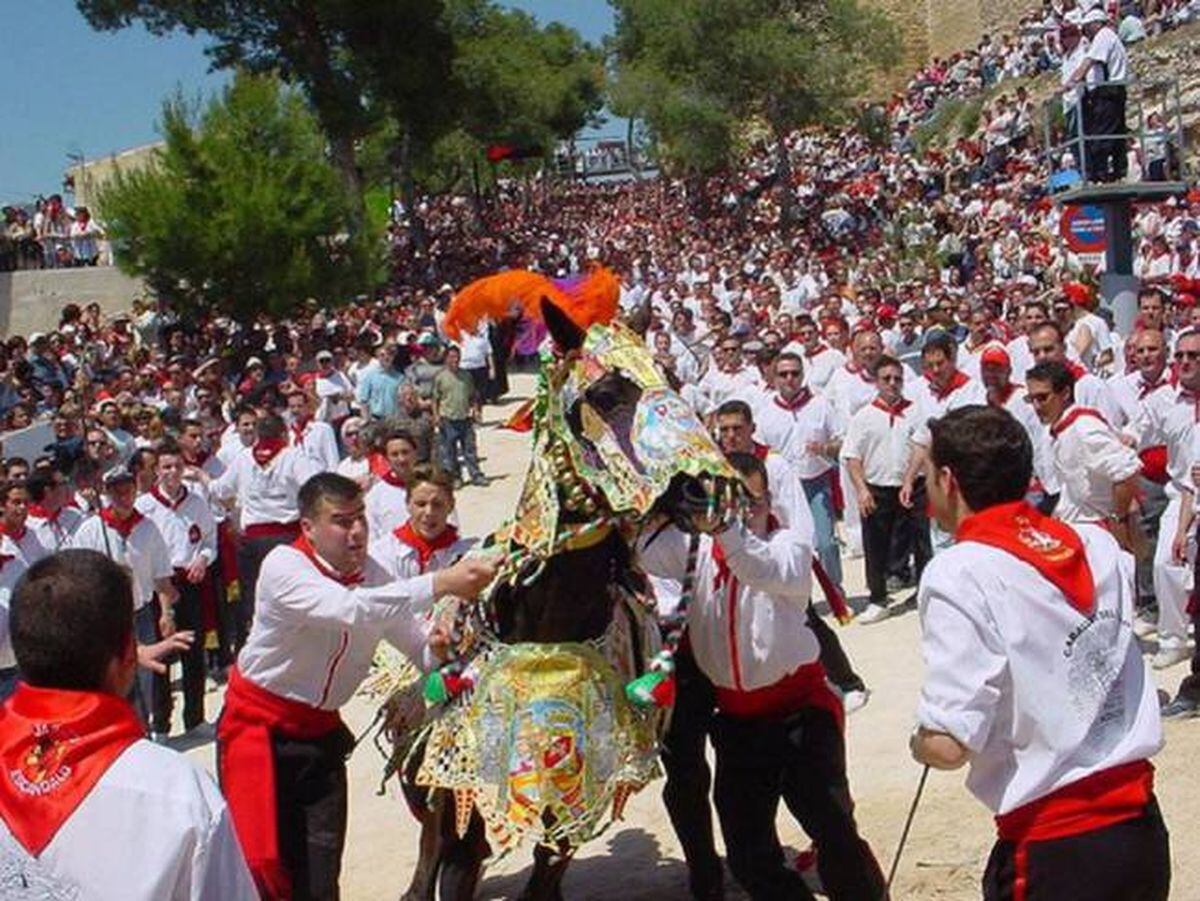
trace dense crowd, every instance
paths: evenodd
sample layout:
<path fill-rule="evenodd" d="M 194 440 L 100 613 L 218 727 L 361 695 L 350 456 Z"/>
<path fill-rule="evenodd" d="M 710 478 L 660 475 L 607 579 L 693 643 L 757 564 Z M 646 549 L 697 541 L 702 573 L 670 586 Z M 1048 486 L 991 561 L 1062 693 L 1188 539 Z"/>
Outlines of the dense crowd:
<path fill-rule="evenodd" d="M 21 205 L 3 206 L 3 231 L 0 235 L 0 271 L 93 266 L 111 263 L 108 244 L 101 224 L 95 220 L 86 206 L 68 207 L 59 193 L 46 197 L 37 197 L 31 208 Z"/>

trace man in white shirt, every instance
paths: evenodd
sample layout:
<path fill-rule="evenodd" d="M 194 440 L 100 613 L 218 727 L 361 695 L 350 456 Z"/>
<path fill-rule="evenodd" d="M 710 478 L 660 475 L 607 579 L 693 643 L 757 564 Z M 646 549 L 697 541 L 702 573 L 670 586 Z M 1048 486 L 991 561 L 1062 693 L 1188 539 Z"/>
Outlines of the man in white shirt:
<path fill-rule="evenodd" d="M 868 845 L 857 835 L 845 766 L 842 707 L 826 682 L 817 640 L 805 620 L 811 585 L 812 546 L 799 532 L 774 527 L 765 466 L 755 455 L 734 454 L 729 461 L 744 477 L 754 502 L 745 524 L 725 525 L 706 517 L 698 517 L 697 530 L 709 533 L 700 539 L 692 603 L 687 611 L 689 640 L 697 665 L 714 686 L 718 714 L 712 726 L 717 765 L 714 795 L 731 870 L 741 885 L 755 898 L 805 898 L 811 896 L 798 873 L 785 865 L 774 824 L 779 800 L 783 800 L 814 840 L 821 879 L 831 898 L 883 898 L 883 877 Z M 640 562 L 647 572 L 681 581 L 687 568 L 689 537 L 674 527 L 661 529 L 652 521 L 638 544 Z M 757 637 L 770 633 L 773 640 L 764 643 Z"/>
<path fill-rule="evenodd" d="M 158 445 L 158 479 L 151 491 L 138 497 L 136 508 L 157 526 L 167 546 L 172 573 L 172 583 L 178 593 L 175 609 L 175 628 L 191 631 L 198 636 L 204 636 L 202 611 L 206 589 L 211 591 L 208 569 L 217 558 L 216 525 L 209 503 L 200 493 L 187 487 L 183 480 L 184 466 L 182 450 L 176 442 L 168 438 Z M 185 732 L 191 732 L 204 724 L 205 653 L 204 640 L 197 640 L 182 657 L 183 723 Z"/>
<path fill-rule="evenodd" d="M 1074 91 L 1077 85 L 1086 83 L 1087 87 L 1081 103 L 1085 137 L 1096 135 L 1124 135 L 1126 131 L 1126 88 L 1123 83 L 1129 78 L 1129 59 L 1125 48 L 1103 9 L 1095 7 L 1084 15 L 1081 25 L 1090 43 L 1086 56 L 1066 81 L 1064 90 Z M 1088 140 L 1086 151 L 1086 177 L 1088 181 L 1110 182 L 1123 180 L 1127 172 L 1127 152 L 1125 138 L 1119 137 L 1114 139 Z"/>
<path fill-rule="evenodd" d="M 70 505 L 71 485 L 65 475 L 56 469 L 51 469 L 44 472 L 35 471 L 27 481 L 30 497 L 29 512 L 27 527 L 36 534 L 39 544 L 52 554 L 66 547 L 71 536 L 83 519 L 83 513 L 77 508 Z"/>
<path fill-rule="evenodd" d="M 354 388 L 346 375 L 335 368 L 333 354 L 328 350 L 323 349 L 316 354 L 317 375 L 315 381 L 315 390 L 318 401 L 316 419 L 331 425 L 336 435 L 342 422 L 351 414 L 350 404 L 355 398 Z"/>
<path fill-rule="evenodd" d="M 244 448 L 221 477 L 209 484 L 210 496 L 230 507 L 235 503 L 239 512 L 237 558 L 239 594 L 236 604 L 233 643 L 235 652 L 244 643 L 255 607 L 255 588 L 262 561 L 273 547 L 293 541 L 300 535 L 298 496 L 300 487 L 319 470 L 300 448 L 288 446 L 285 423 L 273 413 L 258 418 L 256 425 L 257 439 L 252 447 Z"/>
<path fill-rule="evenodd" d="M 108 472 L 104 478 L 104 489 L 109 503 L 98 513 L 85 520 L 72 537 L 69 547 L 97 551 L 120 565 L 128 568 L 132 579 L 135 636 L 140 644 L 152 644 L 175 633 L 174 607 L 178 594 L 171 581 L 172 570 L 166 544 L 157 526 L 136 510 L 136 487 L 133 474 L 125 467 Z M 166 680 L 160 675 L 145 669 L 139 669 L 133 699 L 139 713 L 154 735 L 165 735 L 170 729 L 170 699 Z"/>
<path fill-rule="evenodd" d="M 1041 421 L 1026 397 L 1025 386 L 1012 380 L 1011 359 L 1006 349 L 998 343 L 994 343 L 980 354 L 980 373 L 988 404 L 1007 411 L 1025 428 L 1034 449 L 1034 474 L 1043 496 L 1057 495 L 1059 489 L 1051 462 L 1050 436 L 1046 427 Z"/>
<path fill-rule="evenodd" d="M 312 460 L 318 471 L 325 472 L 336 471 L 340 458 L 337 446 L 336 436 L 331 425 L 313 418 L 313 406 L 311 398 L 305 391 L 298 389 L 291 392 L 287 398 L 287 406 L 290 419 L 290 438 L 291 444 L 301 450 Z"/>
<path fill-rule="evenodd" d="M 840 552 L 836 539 L 836 514 L 834 500 L 834 487 L 838 470 L 835 464 L 844 428 L 832 404 L 805 384 L 803 364 L 799 355 L 784 351 L 777 357 L 775 369 L 777 391 L 771 401 L 762 405 L 756 418 L 756 440 L 779 452 L 794 468 L 801 479 L 813 517 L 817 553 L 824 570 L 840 592 L 843 584 Z"/>
<path fill-rule="evenodd" d="M 1068 358 L 1061 328 L 1055 322 L 1047 321 L 1035 327 L 1029 334 L 1030 352 L 1035 363 L 1060 362 L 1074 375 L 1074 398 L 1076 403 L 1097 410 L 1114 429 L 1123 428 L 1125 424 L 1121 408 L 1117 403 L 1107 382 L 1086 370 L 1081 364 Z"/>
<path fill-rule="evenodd" d="M 130 577 L 124 568 L 92 551 L 68 550 L 35 564 L 15 593 L 12 606 L 13 644 L 23 683 L 0 711 L 0 870 L 20 898 L 89 898 L 98 901 L 253 901 L 258 898 L 224 801 L 210 777 L 180 754 L 146 741 L 141 723 L 125 700 L 137 667 Z"/>
<path fill-rule="evenodd" d="M 982 881 L 984 901 L 1024 897 L 1098 901 L 1117 898 L 1166 901 L 1170 877 L 1168 838 L 1154 795 L 1150 758 L 1163 745 L 1156 694 L 1131 627 L 1134 597 L 1132 563 L 1103 528 L 1068 524 L 1044 516 L 1023 500 L 1032 472 L 1032 448 L 1022 427 L 1006 412 L 992 408 L 968 408 L 949 413 L 935 425 L 925 474 L 933 513 L 958 541 L 926 567 L 919 595 L 925 675 L 911 748 L 917 761 L 947 771 L 970 764 L 967 786 L 997 817 L 998 838 Z"/>
<path fill-rule="evenodd" d="M 487 321 L 483 321 L 471 332 L 464 331 L 458 344 L 460 351 L 459 368 L 470 376 L 475 387 L 475 395 L 481 404 L 492 400 L 488 390 L 489 381 L 494 373 L 493 351 L 489 337 L 489 325 Z"/>
<path fill-rule="evenodd" d="M 1050 430 L 1052 463 L 1061 491 L 1054 515 L 1067 522 L 1096 524 L 1113 532 L 1128 550 L 1133 546 L 1129 518 L 1134 507 L 1141 462 L 1136 452 L 1125 444 L 1100 413 L 1073 400 L 1073 373 L 1060 361 L 1036 364 L 1027 375 L 1027 394 L 1040 419 Z"/>
<path fill-rule="evenodd" d="M 336 898 L 346 826 L 346 757 L 354 742 L 338 712 L 366 677 L 379 641 L 387 639 L 420 667 L 429 669 L 426 616 L 436 598 L 449 594 L 471 599 L 494 578 L 494 562 L 469 557 L 444 570 L 397 581 L 368 552 L 368 535 L 362 492 L 355 482 L 331 472 L 310 478 L 299 495 L 302 535 L 291 545 L 275 548 L 264 562 L 259 576 L 257 608 L 251 633 L 232 673 L 218 729 L 219 774 L 250 869 L 264 897 Z"/>
<path fill-rule="evenodd" d="M 417 448 L 415 439 L 405 430 L 396 428 L 390 430 L 378 439 L 378 445 L 382 449 L 388 466 L 365 494 L 365 501 L 370 535 L 372 541 L 382 538 L 407 519 L 407 483 L 412 469 L 417 460 Z"/>
<path fill-rule="evenodd" d="M 446 568 L 465 554 L 475 543 L 474 539 L 460 537 L 458 529 L 449 522 L 455 507 L 453 480 L 444 471 L 428 465 L 418 465 L 409 472 L 405 500 L 407 518 L 399 525 L 381 536 L 371 532 L 369 553 L 397 579 L 407 579 Z"/>
<path fill-rule="evenodd" d="M 19 557 L 27 567 L 52 552 L 41 543 L 39 533 L 28 527 L 28 510 L 30 499 L 28 488 L 23 480 L 9 479 L 0 481 L 0 551 Z"/>
<path fill-rule="evenodd" d="M 904 364 L 892 357 L 880 357 L 874 374 L 879 391 L 874 401 L 858 410 L 851 419 L 841 450 L 841 458 L 846 467 L 860 515 L 865 570 L 870 596 L 868 607 L 858 617 L 859 623 L 870 624 L 884 619 L 891 614 L 887 589 L 888 567 L 896 535 L 904 520 L 909 520 L 909 531 L 913 536 L 917 580 L 932 555 L 922 487 L 918 483 L 912 503 L 907 506 L 900 504 L 900 492 L 911 453 L 912 436 L 921 422 L 916 406 L 904 397 Z"/>
<path fill-rule="evenodd" d="M 811 315 L 806 314 L 795 317 L 794 326 L 797 340 L 783 347 L 784 352 L 800 353 L 803 358 L 807 385 L 815 392 L 823 391 L 835 371 L 846 362 L 846 356 L 840 351 L 830 346 L 822 340 L 820 329 Z"/>

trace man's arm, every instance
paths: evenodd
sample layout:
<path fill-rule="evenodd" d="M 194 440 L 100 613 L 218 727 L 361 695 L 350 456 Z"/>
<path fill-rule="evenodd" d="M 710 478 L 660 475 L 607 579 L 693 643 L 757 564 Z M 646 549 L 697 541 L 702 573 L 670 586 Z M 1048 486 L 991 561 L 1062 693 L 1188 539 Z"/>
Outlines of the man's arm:
<path fill-rule="evenodd" d="M 923 467 L 928 454 L 928 449 L 923 445 L 913 442 L 911 446 L 911 454 L 905 473 L 899 496 L 900 503 L 907 508 L 912 508 L 915 481 Z"/>
<path fill-rule="evenodd" d="M 971 751 L 947 733 L 928 730 L 924 727 L 917 727 L 910 739 L 910 750 L 915 760 L 938 770 L 952 770 L 959 769 L 969 761 Z"/>
<path fill-rule="evenodd" d="M 877 504 L 865 478 L 865 472 L 862 460 L 856 457 L 843 457 L 857 498 L 861 517 L 869 517 L 875 510 Z"/>

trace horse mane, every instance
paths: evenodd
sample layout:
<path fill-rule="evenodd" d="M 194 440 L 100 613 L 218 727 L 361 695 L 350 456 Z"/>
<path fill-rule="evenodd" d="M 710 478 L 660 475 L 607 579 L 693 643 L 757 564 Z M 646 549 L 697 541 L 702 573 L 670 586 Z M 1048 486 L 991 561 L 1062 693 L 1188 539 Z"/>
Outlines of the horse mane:
<path fill-rule="evenodd" d="M 517 306 L 531 320 L 543 322 L 541 300 L 549 300 L 573 321 L 584 332 L 593 324 L 610 322 L 617 313 L 620 286 L 618 279 L 608 268 L 597 266 L 586 274 L 566 279 L 554 279 L 526 270 L 510 270 L 476 280 L 460 290 L 452 300 L 443 323 L 443 330 L 453 339 L 459 339 L 463 331 L 471 330 L 484 318 L 503 319 Z"/>

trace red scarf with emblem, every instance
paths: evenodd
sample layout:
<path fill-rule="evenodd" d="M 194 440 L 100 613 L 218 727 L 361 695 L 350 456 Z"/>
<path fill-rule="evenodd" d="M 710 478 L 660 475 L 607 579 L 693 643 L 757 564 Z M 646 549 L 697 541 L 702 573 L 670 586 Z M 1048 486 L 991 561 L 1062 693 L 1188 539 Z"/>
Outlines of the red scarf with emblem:
<path fill-rule="evenodd" d="M 112 507 L 105 507 L 99 513 L 104 524 L 120 535 L 122 539 L 127 540 L 133 529 L 141 522 L 144 517 L 138 510 L 133 510 L 128 517 L 122 519 L 118 518 Z"/>
<path fill-rule="evenodd" d="M 887 413 L 889 417 L 889 427 L 894 426 L 895 422 L 902 417 L 904 412 L 912 405 L 912 402 L 902 397 L 894 406 L 886 403 L 881 397 L 877 397 L 872 403 L 872 406 Z"/>
<path fill-rule="evenodd" d="M 144 737 L 144 729 L 131 706 L 124 699 L 108 694 L 37 688 L 22 683 L 0 711 L 0 814 L 16 839 L 32 855 L 38 857 L 116 759 L 134 742 Z"/>
<path fill-rule="evenodd" d="M 959 526 L 955 534 L 956 542 L 972 541 L 998 548 L 1032 566 L 1065 595 L 1071 606 L 1083 615 L 1091 615 L 1095 604 L 1095 586 L 1082 541 L 1078 534 L 1063 522 L 1044 515 L 1023 500 L 990 507 L 967 518 Z"/>
<path fill-rule="evenodd" d="M 406 521 L 403 525 L 395 529 L 393 533 L 400 542 L 414 549 L 417 553 L 421 573 L 425 573 L 428 565 L 437 551 L 450 547 L 459 539 L 458 530 L 453 526 L 447 526 L 438 536 L 431 540 L 427 540 L 413 528 L 410 521 Z"/>
<path fill-rule="evenodd" d="M 286 441 L 280 437 L 275 439 L 259 439 L 253 446 L 252 452 L 255 462 L 261 467 L 266 467 L 288 446 Z"/>
<path fill-rule="evenodd" d="M 946 385 L 942 388 L 937 387 L 932 381 L 929 381 L 929 390 L 936 400 L 940 401 L 944 400 L 957 389 L 967 384 L 970 380 L 969 376 L 961 370 L 955 370 L 954 374 Z"/>
<path fill-rule="evenodd" d="M 303 553 L 313 564 L 318 571 L 323 575 L 338 582 L 344 586 L 351 587 L 361 583 L 364 577 L 361 571 L 347 575 L 333 568 L 318 555 L 307 537 L 302 535 L 293 542 L 292 546 Z"/>

